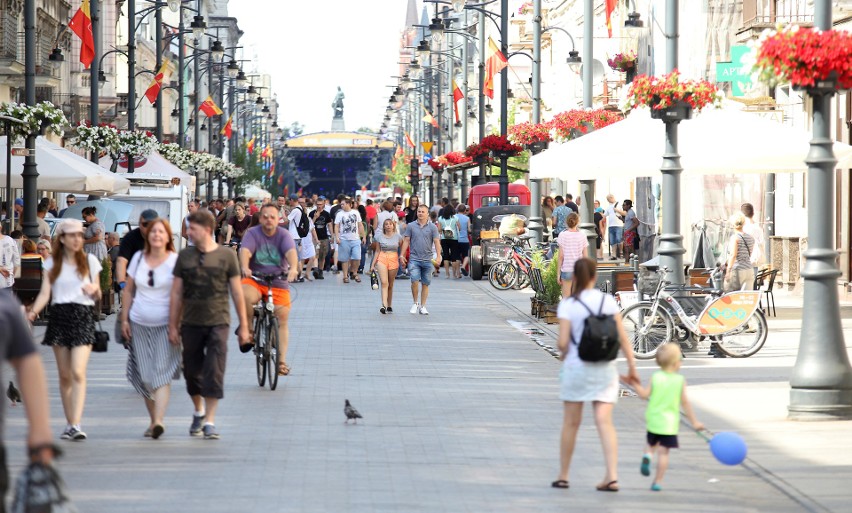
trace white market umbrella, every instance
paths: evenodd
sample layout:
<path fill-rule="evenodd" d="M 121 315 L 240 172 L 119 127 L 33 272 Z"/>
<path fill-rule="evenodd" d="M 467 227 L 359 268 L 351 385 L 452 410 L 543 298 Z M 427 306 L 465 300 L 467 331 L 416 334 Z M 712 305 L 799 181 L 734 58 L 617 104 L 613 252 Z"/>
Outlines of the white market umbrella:
<path fill-rule="evenodd" d="M 804 161 L 809 150 L 811 133 L 729 107 L 721 109 L 709 109 L 680 124 L 678 139 L 682 165 L 685 174 L 717 175 L 730 174 L 800 172 L 808 169 Z M 553 145 L 547 150 L 530 158 L 530 178 L 557 178 L 566 180 L 618 178 L 630 180 L 639 176 L 660 176 L 664 143 L 665 126 L 661 120 L 651 119 L 649 109 L 640 109 L 631 113 L 626 119 L 563 144 Z M 852 146 L 836 141 L 834 148 L 838 168 L 852 167 Z"/>
<path fill-rule="evenodd" d="M 37 188 L 41 191 L 80 193 L 96 195 L 109 195 L 129 192 L 130 182 L 124 178 L 103 169 L 99 166 L 41 137 L 36 139 L 36 158 L 38 177 Z M 25 157 L 12 157 L 11 188 L 23 188 L 22 174 Z M 0 187 L 5 187 L 7 170 L 5 168 L 5 160 L 7 139 L 4 135 L 0 140 Z"/>
<path fill-rule="evenodd" d="M 166 176 L 170 178 L 181 178 L 181 184 L 186 186 L 191 191 L 195 190 L 196 177 L 182 170 L 165 159 L 158 152 L 154 151 L 143 159 L 138 159 L 134 161 L 134 172 L 150 175 L 159 175 Z M 108 170 L 111 168 L 113 161 L 109 156 L 103 156 L 99 162 L 100 166 Z M 127 167 L 126 160 L 120 160 L 116 172 L 121 175 L 126 175 L 127 171 Z"/>

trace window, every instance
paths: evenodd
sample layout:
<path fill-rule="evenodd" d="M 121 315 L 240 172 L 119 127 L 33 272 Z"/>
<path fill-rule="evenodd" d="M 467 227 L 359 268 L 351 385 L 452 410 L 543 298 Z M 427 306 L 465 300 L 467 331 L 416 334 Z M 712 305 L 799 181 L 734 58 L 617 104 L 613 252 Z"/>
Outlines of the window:
<path fill-rule="evenodd" d="M 499 196 L 486 196 L 482 198 L 480 207 L 493 206 L 497 206 L 500 205 Z M 519 196 L 508 196 L 508 205 L 520 205 L 520 201 Z"/>

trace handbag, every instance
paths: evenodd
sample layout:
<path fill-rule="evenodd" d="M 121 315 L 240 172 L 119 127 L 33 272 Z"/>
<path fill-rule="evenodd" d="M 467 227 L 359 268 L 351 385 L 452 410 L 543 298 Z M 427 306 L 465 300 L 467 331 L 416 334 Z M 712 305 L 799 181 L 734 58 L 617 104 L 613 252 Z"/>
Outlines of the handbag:
<path fill-rule="evenodd" d="M 93 313 L 96 317 L 98 325 L 98 329 L 94 333 L 94 342 L 92 345 L 92 352 L 107 352 L 108 348 L 108 343 L 110 338 L 108 332 L 103 330 L 100 320 L 99 314 L 93 306 Z"/>

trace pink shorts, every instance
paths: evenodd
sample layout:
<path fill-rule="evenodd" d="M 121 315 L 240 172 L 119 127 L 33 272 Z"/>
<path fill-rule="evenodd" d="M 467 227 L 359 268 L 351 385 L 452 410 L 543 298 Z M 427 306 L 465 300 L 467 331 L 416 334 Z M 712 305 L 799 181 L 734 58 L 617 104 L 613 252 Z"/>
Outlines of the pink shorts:
<path fill-rule="evenodd" d="M 397 270 L 399 267 L 399 258 L 396 252 L 390 252 L 386 251 L 384 252 L 380 252 L 377 258 L 377 264 L 381 264 L 385 266 L 388 270 Z"/>

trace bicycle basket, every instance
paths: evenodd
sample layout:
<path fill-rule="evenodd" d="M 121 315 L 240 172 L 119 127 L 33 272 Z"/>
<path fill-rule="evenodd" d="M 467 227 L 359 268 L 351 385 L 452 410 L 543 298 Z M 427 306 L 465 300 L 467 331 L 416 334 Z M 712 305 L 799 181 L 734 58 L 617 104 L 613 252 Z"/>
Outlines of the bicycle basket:
<path fill-rule="evenodd" d="M 661 279 L 660 275 L 653 271 L 645 268 L 640 268 L 638 279 L 638 290 L 643 294 L 651 295 L 655 294 Z"/>

